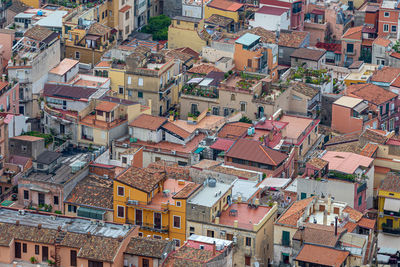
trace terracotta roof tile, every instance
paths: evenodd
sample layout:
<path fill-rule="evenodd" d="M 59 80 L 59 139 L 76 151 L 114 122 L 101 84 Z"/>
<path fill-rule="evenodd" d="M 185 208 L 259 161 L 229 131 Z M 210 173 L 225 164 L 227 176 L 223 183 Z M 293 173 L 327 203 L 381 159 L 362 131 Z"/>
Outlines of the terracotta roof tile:
<path fill-rule="evenodd" d="M 162 129 L 163 128 L 168 131 L 173 133 L 183 138 L 184 139 L 188 138 L 191 134 L 192 133 L 190 133 L 176 125 L 170 122 L 168 122 L 163 125 L 162 124 Z"/>
<path fill-rule="evenodd" d="M 100 101 L 100 102 L 95 108 L 95 110 L 107 112 L 111 112 L 117 105 L 118 104 L 110 102 L 104 101 Z"/>
<path fill-rule="evenodd" d="M 323 169 L 327 164 L 328 166 L 329 162 L 320 158 L 313 158 L 311 159 L 306 163 L 309 164 L 312 166 L 317 168 L 318 169 Z"/>
<path fill-rule="evenodd" d="M 350 28 L 343 34 L 342 39 L 348 39 L 357 40 L 361 40 L 362 38 L 362 32 L 363 26 L 359 26 L 351 28 Z"/>
<path fill-rule="evenodd" d="M 106 34 L 109 31 L 111 31 L 111 28 L 107 26 L 96 22 L 92 24 L 87 32 L 87 34 L 92 35 L 102 36 Z"/>
<path fill-rule="evenodd" d="M 400 53 L 394 52 L 393 52 L 389 55 L 392 57 L 397 58 L 395 59 L 400 59 Z"/>
<path fill-rule="evenodd" d="M 291 88 L 295 91 L 300 93 L 308 97 L 312 98 L 318 94 L 319 92 L 319 90 L 306 84 L 302 82 L 297 82 L 297 81 L 295 82 L 291 82 L 290 84 L 290 88 Z"/>
<path fill-rule="evenodd" d="M 357 222 L 362 218 L 363 214 L 360 212 L 349 206 L 345 206 L 347 207 L 342 211 L 349 214 L 349 217 L 352 221 Z"/>
<path fill-rule="evenodd" d="M 365 146 L 360 153 L 362 155 L 368 157 L 372 157 L 375 153 L 378 150 L 379 146 L 375 144 L 368 143 L 368 144 L 365 145 Z"/>
<path fill-rule="evenodd" d="M 356 223 L 349 221 L 342 227 L 348 230 L 346 231 L 349 233 L 351 233 L 356 229 L 357 225 Z"/>
<path fill-rule="evenodd" d="M 204 74 L 206 75 L 213 71 L 217 72 L 221 72 L 222 71 L 213 65 L 211 64 L 200 64 L 196 66 L 194 66 L 187 71 L 189 73 L 200 74 Z"/>
<path fill-rule="evenodd" d="M 298 48 L 292 53 L 290 57 L 303 59 L 307 60 L 318 61 L 320 58 L 324 56 L 326 52 L 325 50 L 304 48 Z"/>
<path fill-rule="evenodd" d="M 347 95 L 361 98 L 362 99 L 367 100 L 369 103 L 377 106 L 382 104 L 396 97 L 398 95 L 394 93 L 381 87 L 374 84 L 368 83 L 366 84 L 354 84 L 347 87 Z"/>
<path fill-rule="evenodd" d="M 0 245 L 9 246 L 12 239 L 24 241 L 28 241 L 38 243 L 49 244 L 53 244 L 56 237 L 59 231 L 53 229 L 43 228 L 39 229 L 38 227 L 32 226 L 11 224 L 9 223 L 0 223 L 0 233 L 1 231 L 0 240 Z"/>
<path fill-rule="evenodd" d="M 373 44 L 376 44 L 377 45 L 386 47 L 390 45 L 391 43 L 392 42 L 388 39 L 380 37 L 378 37 L 374 40 Z"/>
<path fill-rule="evenodd" d="M 295 260 L 309 263 L 313 263 L 318 265 L 329 266 L 340 267 L 346 260 L 350 253 L 350 252 L 343 250 L 338 250 L 333 248 L 329 248 L 325 247 L 306 244 L 302 248 L 299 253 L 296 257 Z"/>
<path fill-rule="evenodd" d="M 315 197 L 314 196 L 312 197 L 294 202 L 278 219 L 276 223 L 281 224 L 297 227 L 297 222 L 304 213 L 309 204 L 313 201 Z"/>
<path fill-rule="evenodd" d="M 392 83 L 400 74 L 400 68 L 397 68 L 386 66 L 381 69 L 376 70 L 372 76 L 371 77 L 371 81 L 375 82 Z"/>
<path fill-rule="evenodd" d="M 375 229 L 376 220 L 371 219 L 363 217 L 358 223 L 359 226 L 364 228 L 371 229 Z"/>
<path fill-rule="evenodd" d="M 185 199 L 187 198 L 199 188 L 202 186 L 199 184 L 193 183 L 189 183 L 182 189 L 176 193 L 173 197 L 173 199 Z"/>
<path fill-rule="evenodd" d="M 132 237 L 125 251 L 125 253 L 133 255 L 162 259 L 164 253 L 168 253 L 169 251 L 168 247 L 172 247 L 171 241 L 156 239 L 152 238 L 138 237 Z"/>
<path fill-rule="evenodd" d="M 226 27 L 233 22 L 235 21 L 231 18 L 223 16 L 216 14 L 214 14 L 209 17 L 210 18 L 205 19 L 205 23 L 207 23 L 217 25 L 222 27 Z"/>
<path fill-rule="evenodd" d="M 301 240 L 306 243 L 317 245 L 321 245 L 325 246 L 334 247 L 337 245 L 338 241 L 341 236 L 346 230 L 345 228 L 338 228 L 338 233 L 336 236 L 334 226 L 330 226 L 308 223 L 303 226 L 306 227 L 302 230 L 297 230 L 293 237 L 293 240 Z"/>
<path fill-rule="evenodd" d="M 166 179 L 166 175 L 164 171 L 152 169 L 153 168 L 139 168 L 131 167 L 122 174 L 114 179 L 128 185 L 144 192 L 150 193 L 162 180 Z"/>
<path fill-rule="evenodd" d="M 163 124 L 167 122 L 167 119 L 162 117 L 155 116 L 144 114 L 142 114 L 131 122 L 130 124 L 129 122 L 129 126 L 134 127 L 146 129 L 150 130 L 155 131 L 160 128 Z"/>
<path fill-rule="evenodd" d="M 281 30 L 279 38 L 279 46 L 283 46 L 287 47 L 298 48 L 302 46 L 302 45 L 305 41 L 307 37 L 310 33 L 309 32 L 295 31 L 287 31 Z"/>
<path fill-rule="evenodd" d="M 379 188 L 381 190 L 400 193 L 400 177 L 398 173 L 392 172 L 390 172 L 386 174 L 386 177 L 382 182 Z"/>
<path fill-rule="evenodd" d="M 12 137 L 12 139 L 22 140 L 27 141 L 31 141 L 31 142 L 43 140 L 45 139 L 41 137 L 39 137 L 26 135 L 22 135 L 20 136 Z"/>
<path fill-rule="evenodd" d="M 126 5 L 120 9 L 119 12 L 124 13 L 133 7 L 129 5 Z"/>
<path fill-rule="evenodd" d="M 233 140 L 221 138 L 218 138 L 216 142 L 211 145 L 210 148 L 216 150 L 226 151 L 231 147 L 234 142 Z"/>
<path fill-rule="evenodd" d="M 243 136 L 243 135 L 247 133 L 247 129 L 252 126 L 251 124 L 239 122 L 235 122 L 233 123 L 228 123 L 223 126 L 218 133 L 218 137 L 222 138 L 231 139 L 236 139 Z"/>
<path fill-rule="evenodd" d="M 104 67 L 111 67 L 111 61 L 99 61 L 101 62 L 97 63 L 95 67 L 103 68 Z"/>
<path fill-rule="evenodd" d="M 47 28 L 42 26 L 36 25 L 35 26 L 27 30 L 24 34 L 24 36 L 41 42 L 44 41 L 54 33 L 54 32 Z"/>
<path fill-rule="evenodd" d="M 389 138 L 385 135 L 373 129 L 367 129 L 361 134 L 360 138 L 367 140 L 374 143 L 381 144 L 385 144 L 388 139 Z"/>
<path fill-rule="evenodd" d="M 213 0 L 207 4 L 207 6 L 223 10 L 232 11 L 236 11 L 243 7 L 243 4 L 237 2 L 226 0 Z"/>

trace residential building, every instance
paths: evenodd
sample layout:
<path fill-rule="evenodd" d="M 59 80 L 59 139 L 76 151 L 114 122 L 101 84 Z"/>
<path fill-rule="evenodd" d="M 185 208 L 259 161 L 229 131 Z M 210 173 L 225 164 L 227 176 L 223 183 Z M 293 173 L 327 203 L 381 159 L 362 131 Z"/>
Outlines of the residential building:
<path fill-rule="evenodd" d="M 289 1 L 283 0 L 279 1 L 271 0 L 262 0 L 259 4 L 260 8 L 267 7 L 271 10 L 276 10 L 277 8 L 281 9 L 285 9 L 289 11 L 288 16 L 288 17 L 290 21 L 290 26 L 289 30 L 292 30 L 303 31 L 304 29 L 305 10 L 306 4 L 304 1 Z M 280 25 L 281 29 L 285 29 L 284 25 Z"/>
<path fill-rule="evenodd" d="M 2 64 L 0 68 L 0 73 L 3 78 L 3 74 L 5 74 L 5 68 L 7 67 L 8 63 L 8 62 L 11 58 L 12 54 L 12 48 L 14 43 L 15 37 L 15 32 L 11 30 L 5 29 L 0 29 L 0 60 Z"/>
<path fill-rule="evenodd" d="M 79 68 L 79 60 L 75 60 L 67 58 L 65 58 L 55 67 L 49 71 L 48 80 L 48 81 L 52 82 L 65 83 L 69 82 L 70 80 L 78 74 Z"/>
<path fill-rule="evenodd" d="M 348 265 L 350 261 L 349 256 L 350 252 L 337 249 L 329 248 L 323 247 L 325 246 L 320 246 L 305 244 L 302 248 L 298 255 L 294 259 L 296 266 L 310 265 L 317 264 L 321 264 L 325 266 L 344 266 Z M 329 257 L 321 257 L 316 255 L 329 255 Z"/>
<path fill-rule="evenodd" d="M 160 267 L 164 265 L 169 254 L 174 251 L 175 245 L 174 241 L 156 239 L 151 237 L 132 237 L 124 253 L 124 261 L 127 262 L 128 266 L 132 265 L 141 266 L 149 266 Z"/>
<path fill-rule="evenodd" d="M 392 92 L 374 84 L 369 83 L 367 84 L 355 84 L 350 86 L 346 88 L 346 95 L 348 96 L 357 97 L 362 99 L 368 101 L 369 108 L 374 111 L 378 109 L 378 124 L 376 128 L 373 124 L 374 129 L 379 129 L 392 131 L 396 129 L 397 125 L 395 119 L 397 112 L 397 99 L 398 95 Z M 370 80 L 378 80 L 378 77 L 372 78 Z"/>
<path fill-rule="evenodd" d="M 372 63 L 375 64 L 379 65 L 388 66 L 389 64 L 389 50 L 390 52 L 392 46 L 392 42 L 388 39 L 381 37 L 379 37 L 374 40 L 372 47 Z"/>
<path fill-rule="evenodd" d="M 209 32 L 214 30 L 222 32 L 230 33 L 233 32 L 237 32 L 238 28 L 237 29 L 238 24 L 235 24 L 234 19 L 220 15 L 216 14 L 211 15 L 211 16 L 204 20 L 204 26 Z"/>
<path fill-rule="evenodd" d="M 5 9 L 6 15 L 6 21 L 5 26 L 12 24 L 16 15 L 23 12 L 28 9 L 29 9 L 29 6 L 20 1 L 13 1 L 9 7 Z"/>
<path fill-rule="evenodd" d="M 194 234 L 189 237 L 187 242 L 180 248 L 173 252 L 169 254 L 163 266 L 171 267 L 182 264 L 182 265 L 189 266 L 194 263 L 197 264 L 201 264 L 205 266 L 233 266 L 232 258 L 233 250 L 233 241 L 229 241 L 210 237 L 194 235 Z"/>
<path fill-rule="evenodd" d="M 139 169 L 141 168 L 131 167 L 114 179 L 114 222 L 127 223 L 141 226 L 140 229 L 141 235 L 145 236 L 150 235 L 158 239 L 169 239 L 175 241 L 177 247 L 181 246 L 186 239 L 186 225 L 187 199 L 198 189 L 200 185 L 182 180 L 168 179 L 164 171 L 150 168 Z"/>
<path fill-rule="evenodd" d="M 8 62 L 8 70 L 9 80 L 18 80 L 20 88 L 19 93 L 19 113 L 32 118 L 39 117 L 39 94 L 48 78 L 48 72 L 60 62 L 60 40 L 57 33 L 41 26 L 34 26 L 26 31 L 23 38 L 16 43 L 13 47 L 13 59 Z"/>
<path fill-rule="evenodd" d="M 24 135 L 20 135 L 22 136 L 17 136 L 10 138 L 9 139 L 9 151 L 10 155 L 15 155 L 36 159 L 44 150 L 45 146 L 45 142 L 44 138 L 32 136 Z"/>
<path fill-rule="evenodd" d="M 378 26 L 378 35 L 381 36 L 389 36 L 392 38 L 399 38 L 398 31 L 399 26 L 398 28 L 399 11 L 397 7 L 398 4 L 397 1 L 389 0 L 385 0 L 383 1 L 382 1 L 379 9 Z"/>
<path fill-rule="evenodd" d="M 374 71 L 373 75 L 371 77 L 370 82 L 386 89 L 390 89 L 391 85 L 396 86 L 397 84 L 396 80 L 397 81 L 400 75 L 400 68 L 398 68 L 390 66 L 385 66 L 383 67 L 378 69 Z"/>
<path fill-rule="evenodd" d="M 116 43 L 116 39 L 115 34 L 109 26 L 103 25 L 99 23 L 93 23 L 86 29 L 81 29 L 77 28 L 69 31 L 69 38 L 65 40 L 65 57 L 74 59 L 78 60 L 82 63 L 90 64 L 93 66 L 98 63 L 101 59 L 102 55 Z"/>
<path fill-rule="evenodd" d="M 264 5 L 254 13 L 254 19 L 249 21 L 250 26 L 255 27 L 262 27 L 268 30 L 272 31 L 287 30 L 291 29 L 290 24 L 290 14 L 291 12 L 289 8 L 285 8 L 269 6 Z"/>
<path fill-rule="evenodd" d="M 175 16 L 172 20 L 168 30 L 168 48 L 173 49 L 184 47 L 189 47 L 197 52 L 201 52 L 202 48 L 207 45 L 207 34 L 203 29 L 203 25 L 201 20 L 197 18 L 188 17 L 184 16 Z M 228 17 L 223 14 L 219 14 L 223 16 Z"/>
<path fill-rule="evenodd" d="M 357 27 L 349 28 L 343 35 L 341 39 L 342 53 L 342 60 L 341 65 L 345 66 L 346 67 L 350 66 L 352 63 L 359 60 L 361 54 L 362 38 L 362 34 L 363 26 L 359 26 Z"/>
<path fill-rule="evenodd" d="M 333 43 L 317 42 L 315 45 L 317 48 L 326 50 L 326 59 L 325 61 L 327 65 L 333 65 L 337 66 L 340 64 L 341 60 L 341 44 L 339 43 Z M 312 44 L 312 41 L 310 41 L 310 44 Z"/>
<path fill-rule="evenodd" d="M 225 17 L 232 18 L 237 24 L 241 25 L 243 24 L 245 19 L 244 14 L 244 5 L 240 3 L 235 2 L 228 0 L 213 0 L 209 2 L 204 6 L 204 18 L 206 19 L 210 17 L 214 14 L 220 15 Z"/>
<path fill-rule="evenodd" d="M 349 86 L 353 84 L 364 84 L 369 82 L 371 77 L 378 68 L 378 65 L 370 64 L 366 64 L 359 61 L 355 61 L 352 65 L 349 66 L 350 73 L 349 73 L 345 76 L 343 81 L 346 86 Z"/>
<path fill-rule="evenodd" d="M 128 99 L 142 104 L 143 105 L 151 101 L 151 113 L 154 115 L 164 116 L 174 105 L 178 104 L 178 91 L 180 86 L 179 67 L 179 63 L 173 59 L 165 57 L 163 54 L 157 53 L 151 53 L 149 50 L 144 53 L 135 52 L 129 55 L 126 59 L 126 63 L 125 88 L 123 88 Z"/>
<path fill-rule="evenodd" d="M 378 124 L 378 116 L 373 111 L 369 109 L 368 102 L 362 99 L 353 97 L 346 96 L 342 96 L 332 104 L 332 121 L 331 128 L 337 132 L 347 134 L 357 132 L 361 132 L 367 128 L 372 128 Z"/>
<path fill-rule="evenodd" d="M 51 216 L 23 210 L 21 212 L 16 210 L 2 208 L 0 211 L 0 224 L 2 236 L 1 256 L 0 261 L 3 265 L 11 264 L 16 261 L 21 262 L 18 264 L 31 264 L 33 258 L 38 263 L 47 264 L 49 259 L 59 266 L 108 266 L 115 267 L 123 265 L 124 257 L 124 252 L 130 241 L 131 237 L 137 236 L 139 227 L 109 223 L 94 224 L 90 220 L 78 218 L 70 218 L 59 216 L 55 219 Z"/>
<path fill-rule="evenodd" d="M 278 43 L 279 47 L 279 53 L 278 64 L 280 65 L 291 66 L 291 55 L 296 49 L 301 48 L 308 47 L 310 44 L 310 33 L 306 32 L 294 31 L 289 31 L 281 30 L 279 34 L 279 39 Z"/>
<path fill-rule="evenodd" d="M 326 52 L 325 50 L 304 48 L 300 48 L 296 50 L 291 54 L 291 66 L 293 67 L 297 67 L 301 66 L 305 68 L 309 68 L 311 69 L 318 70 L 322 69 L 322 64 L 325 64 L 326 58 Z"/>
<path fill-rule="evenodd" d="M 19 83 L 14 81 L 8 82 L 0 81 L 0 111 L 3 112 L 8 112 L 17 113 L 19 108 Z"/>
<path fill-rule="evenodd" d="M 310 32 L 310 45 L 313 46 L 317 46 L 319 49 L 318 44 L 321 43 L 325 42 L 325 41 L 328 34 L 328 25 L 325 13 L 327 12 L 323 9 L 316 8 L 311 10 L 307 13 L 305 15 L 304 27 L 304 31 L 309 32 Z M 330 45 L 332 44 L 327 43 Z"/>
<path fill-rule="evenodd" d="M 276 217 L 277 205 L 266 206 L 260 205 L 259 199 L 253 199 L 253 204 L 241 202 L 232 203 L 232 185 L 220 183 L 211 177 L 201 190 L 190 198 L 187 203 L 187 237 L 194 235 L 201 235 L 233 241 L 234 246 L 237 250 L 233 254 L 233 266 L 251 266 L 254 264 L 267 264 L 272 261 L 272 241 L 273 229 L 272 224 Z"/>

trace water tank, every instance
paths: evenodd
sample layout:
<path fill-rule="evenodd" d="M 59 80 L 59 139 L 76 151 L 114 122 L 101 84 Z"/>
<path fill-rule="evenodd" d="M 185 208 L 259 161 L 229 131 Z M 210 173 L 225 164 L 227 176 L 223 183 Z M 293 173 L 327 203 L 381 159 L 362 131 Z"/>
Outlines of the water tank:
<path fill-rule="evenodd" d="M 43 16 L 43 11 L 42 10 L 38 10 L 37 13 L 38 16 Z"/>
<path fill-rule="evenodd" d="M 247 135 L 250 136 L 252 135 L 252 127 L 249 127 L 247 130 Z"/>
<path fill-rule="evenodd" d="M 209 178 L 208 181 L 208 186 L 211 187 L 216 187 L 216 179 L 212 178 Z"/>

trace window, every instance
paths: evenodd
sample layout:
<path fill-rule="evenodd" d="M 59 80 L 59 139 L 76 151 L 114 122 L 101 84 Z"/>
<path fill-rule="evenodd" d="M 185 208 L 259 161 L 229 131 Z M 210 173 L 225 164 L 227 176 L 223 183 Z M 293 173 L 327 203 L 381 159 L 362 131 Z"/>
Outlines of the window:
<path fill-rule="evenodd" d="M 251 237 L 246 237 L 245 241 L 245 245 L 247 246 L 251 246 Z"/>
<path fill-rule="evenodd" d="M 389 17 L 390 15 L 390 13 L 388 12 L 384 12 L 384 17 Z"/>
<path fill-rule="evenodd" d="M 129 34 L 129 26 L 128 24 L 125 28 L 125 34 Z"/>
<path fill-rule="evenodd" d="M 142 267 L 150 267 L 150 264 L 149 259 L 147 259 L 143 258 L 142 261 Z"/>
<path fill-rule="evenodd" d="M 27 200 L 29 199 L 29 191 L 28 190 L 24 190 L 24 199 Z"/>
<path fill-rule="evenodd" d="M 196 104 L 191 104 L 191 113 L 195 115 L 197 114 L 198 110 L 198 105 Z"/>
<path fill-rule="evenodd" d="M 158 239 L 162 239 L 162 237 L 158 235 L 153 235 L 153 238 Z"/>
<path fill-rule="evenodd" d="M 138 209 L 135 209 L 135 224 L 138 225 L 142 225 L 142 210 Z"/>
<path fill-rule="evenodd" d="M 25 243 L 21 244 L 23 245 L 23 250 L 22 248 L 23 253 L 27 253 L 27 244 Z"/>
<path fill-rule="evenodd" d="M 21 147 L 23 152 L 26 152 L 27 150 L 27 146 L 23 145 Z"/>
<path fill-rule="evenodd" d="M 53 200 L 54 205 L 59 205 L 59 196 L 55 196 L 54 195 Z"/>
<path fill-rule="evenodd" d="M 311 140 L 310 139 L 311 137 L 312 136 L 308 135 L 308 145 L 310 145 Z"/>
<path fill-rule="evenodd" d="M 285 246 L 289 246 L 290 244 L 290 232 L 286 231 L 282 231 L 282 245 Z"/>
<path fill-rule="evenodd" d="M 173 227 L 176 228 L 180 228 L 181 226 L 181 217 L 179 216 L 173 216 Z"/>
<path fill-rule="evenodd" d="M 210 237 L 214 237 L 214 231 L 210 230 L 207 230 L 207 236 Z"/>
<path fill-rule="evenodd" d="M 124 187 L 120 186 L 117 187 L 117 192 L 118 196 L 124 196 Z M 122 158 L 126 160 L 126 158 L 124 157 Z"/>
<path fill-rule="evenodd" d="M 235 94 L 231 94 L 231 101 L 235 101 L 236 99 L 236 98 Z"/>
<path fill-rule="evenodd" d="M 224 108 L 224 115 L 225 117 L 229 115 L 229 109 L 228 108 Z"/>
<path fill-rule="evenodd" d="M 75 250 L 71 250 L 70 253 L 70 265 L 73 266 L 77 266 L 77 251 Z"/>
<path fill-rule="evenodd" d="M 242 112 L 246 112 L 246 102 L 240 102 L 240 107 Z"/>
<path fill-rule="evenodd" d="M 39 251 L 40 251 L 39 245 L 35 245 L 35 254 L 38 255 L 39 255 Z"/>
<path fill-rule="evenodd" d="M 88 263 L 88 267 L 103 267 L 103 262 L 93 261 L 89 260 Z"/>
<path fill-rule="evenodd" d="M 127 163 L 127 157 L 122 157 L 122 163 L 125 164 Z"/>
<path fill-rule="evenodd" d="M 138 98 L 143 98 L 143 92 L 139 91 L 138 92 Z"/>
<path fill-rule="evenodd" d="M 181 202 L 180 201 L 176 201 L 176 205 L 177 207 L 181 207 Z"/>
<path fill-rule="evenodd" d="M 105 15 L 103 11 L 102 13 L 102 19 L 104 19 L 104 15 Z"/>
<path fill-rule="evenodd" d="M 76 51 L 75 54 L 75 59 L 80 59 L 80 52 Z"/>
<path fill-rule="evenodd" d="M 142 232 L 138 232 L 138 236 L 141 237 L 143 237 L 143 233 Z"/>
<path fill-rule="evenodd" d="M 220 112 L 219 109 L 219 107 L 213 107 L 212 109 L 212 113 L 213 115 L 217 115 L 218 116 Z"/>
<path fill-rule="evenodd" d="M 119 87 L 119 94 L 124 94 L 124 87 Z"/>
<path fill-rule="evenodd" d="M 189 229 L 190 229 L 190 232 L 195 232 L 195 228 L 191 226 Z"/>
<path fill-rule="evenodd" d="M 389 30 L 389 25 L 388 24 L 384 24 L 383 26 L 383 30 L 384 32 L 388 32 Z"/>
<path fill-rule="evenodd" d="M 129 9 L 125 14 L 125 19 L 128 20 L 129 18 L 129 14 L 130 16 L 129 12 L 130 14 Z"/>
<path fill-rule="evenodd" d="M 361 195 L 358 200 L 358 206 L 361 206 L 362 204 L 362 195 Z"/>
<path fill-rule="evenodd" d="M 346 49 L 347 53 L 354 53 L 354 44 L 348 43 Z"/>
<path fill-rule="evenodd" d="M 248 59 L 247 65 L 250 69 L 252 66 L 252 59 Z"/>
<path fill-rule="evenodd" d="M 249 256 L 245 256 L 245 266 L 250 266 L 251 264 L 251 257 Z"/>
<path fill-rule="evenodd" d="M 301 199 L 300 197 L 301 200 L 307 198 L 307 193 L 301 192 Z"/>
<path fill-rule="evenodd" d="M 138 86 L 143 86 L 143 78 L 138 78 Z"/>
<path fill-rule="evenodd" d="M 180 240 L 178 239 L 173 239 L 174 243 L 175 241 L 175 246 L 180 247 Z"/>
<path fill-rule="evenodd" d="M 73 205 L 68 205 L 68 212 L 71 212 L 76 213 L 77 211 L 77 207 Z"/>
<path fill-rule="evenodd" d="M 122 206 L 117 206 L 117 217 L 122 218 L 124 218 L 124 207 Z"/>
<path fill-rule="evenodd" d="M 391 32 L 397 32 L 397 26 L 396 25 L 392 25 L 391 28 Z"/>

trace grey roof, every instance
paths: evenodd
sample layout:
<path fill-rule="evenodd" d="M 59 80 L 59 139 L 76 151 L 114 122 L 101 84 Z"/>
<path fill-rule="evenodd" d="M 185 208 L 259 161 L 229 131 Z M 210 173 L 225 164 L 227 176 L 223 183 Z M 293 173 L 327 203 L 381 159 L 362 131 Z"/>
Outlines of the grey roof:
<path fill-rule="evenodd" d="M 258 181 L 254 181 L 239 179 L 238 179 L 233 182 L 233 186 L 232 191 L 233 200 L 237 200 L 240 195 L 242 197 L 242 201 L 246 201 L 257 192 L 258 188 L 257 183 L 258 185 Z"/>
<path fill-rule="evenodd" d="M 214 187 L 205 186 L 203 189 L 188 201 L 191 204 L 193 204 L 202 206 L 211 207 L 233 186 L 230 184 L 226 184 L 218 182 L 216 182 L 216 186 Z"/>
<path fill-rule="evenodd" d="M 200 19 L 191 17 L 181 16 L 177 16 L 173 17 L 174 20 L 178 20 L 190 22 L 194 22 L 195 23 L 200 22 Z"/>
<path fill-rule="evenodd" d="M 55 161 L 62 156 L 62 154 L 57 152 L 49 151 L 44 151 L 39 155 L 35 161 L 35 162 L 48 165 Z"/>
<path fill-rule="evenodd" d="M 91 96 L 96 92 L 97 92 L 97 89 L 77 86 L 69 85 L 65 84 L 47 83 L 44 86 L 44 96 L 56 97 L 60 97 L 79 100 L 80 99 L 87 99 Z"/>

